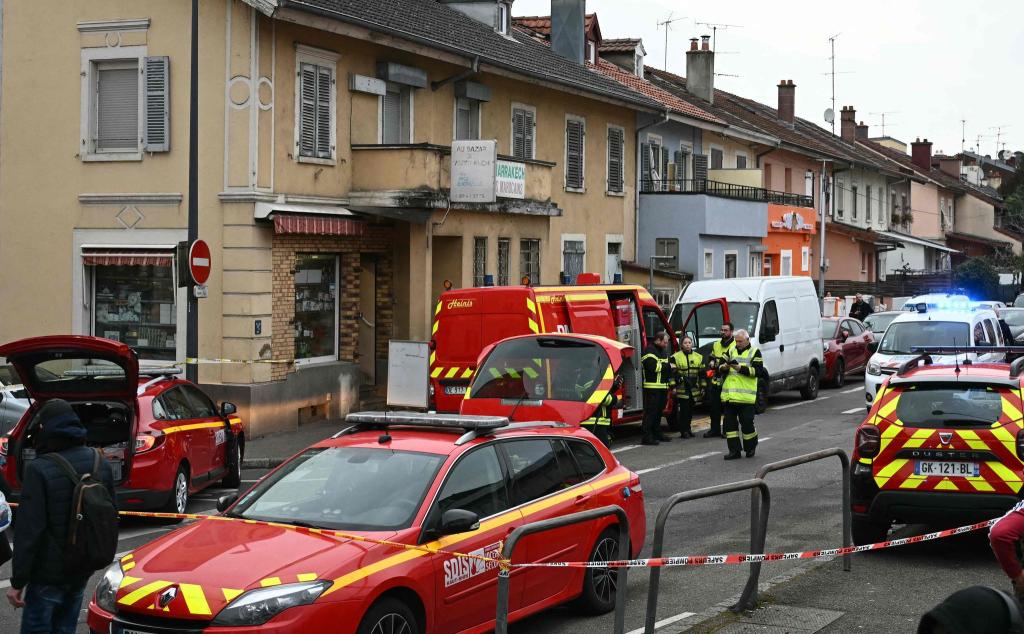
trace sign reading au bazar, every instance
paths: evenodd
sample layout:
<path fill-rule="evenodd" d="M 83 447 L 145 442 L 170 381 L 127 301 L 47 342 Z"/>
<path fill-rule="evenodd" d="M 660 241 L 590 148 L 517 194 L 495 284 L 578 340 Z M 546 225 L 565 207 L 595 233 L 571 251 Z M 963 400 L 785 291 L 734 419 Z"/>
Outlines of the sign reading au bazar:
<path fill-rule="evenodd" d="M 454 202 L 475 203 L 494 203 L 497 197 L 521 199 L 525 199 L 526 168 L 522 162 L 497 160 L 497 144 L 495 140 L 458 140 L 452 142 L 451 165 L 451 183 L 450 200 Z"/>

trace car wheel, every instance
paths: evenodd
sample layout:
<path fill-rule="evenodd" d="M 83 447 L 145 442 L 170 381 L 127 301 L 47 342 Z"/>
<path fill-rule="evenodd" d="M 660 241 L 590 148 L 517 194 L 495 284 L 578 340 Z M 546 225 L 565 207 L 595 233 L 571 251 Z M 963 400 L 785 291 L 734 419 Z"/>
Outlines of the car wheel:
<path fill-rule="evenodd" d="M 615 604 L 618 580 L 618 570 L 611 568 L 585 568 L 581 594 L 576 603 L 578 610 L 587 614 L 602 614 L 610 612 L 615 609 Z M 618 530 L 616 526 L 602 532 L 594 544 L 588 561 L 612 561 L 618 559 Z"/>
<path fill-rule="evenodd" d="M 860 518 L 854 517 L 852 521 L 852 537 L 855 545 L 863 545 L 872 544 L 884 541 L 887 538 L 889 526 L 885 524 L 876 523 L 864 518 Z"/>
<path fill-rule="evenodd" d="M 222 481 L 222 486 L 230 488 L 236 488 L 240 486 L 241 482 L 241 468 L 242 460 L 241 437 L 235 437 L 229 444 L 229 455 L 225 456 L 227 472 Z"/>
<path fill-rule="evenodd" d="M 839 388 L 843 387 L 845 384 L 845 375 L 846 371 L 844 359 L 838 359 L 835 370 L 835 375 L 833 381 L 834 387 Z"/>
<path fill-rule="evenodd" d="M 187 465 L 181 464 L 178 468 L 173 483 L 171 495 L 169 499 L 161 511 L 167 513 L 185 514 L 187 508 L 189 479 Z M 173 519 L 167 518 L 168 523 L 176 523 L 181 521 L 181 519 Z"/>
<path fill-rule="evenodd" d="M 412 610 L 404 603 L 394 598 L 387 597 L 376 602 L 367 612 L 360 624 L 357 634 L 419 634 L 420 630 L 419 624 Z"/>
<path fill-rule="evenodd" d="M 819 379 L 820 381 L 819 371 L 817 366 L 810 366 L 805 386 L 800 389 L 800 394 L 803 400 L 811 400 L 816 399 L 819 389 Z"/>

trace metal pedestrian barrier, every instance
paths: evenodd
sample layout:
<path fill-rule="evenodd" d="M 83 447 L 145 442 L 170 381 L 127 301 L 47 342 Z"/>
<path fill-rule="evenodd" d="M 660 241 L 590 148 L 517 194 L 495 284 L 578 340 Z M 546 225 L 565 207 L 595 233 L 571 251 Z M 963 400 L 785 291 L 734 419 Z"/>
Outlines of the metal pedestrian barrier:
<path fill-rule="evenodd" d="M 764 504 L 751 507 L 751 523 L 752 527 L 759 523 L 762 532 L 766 529 L 771 503 L 770 491 L 766 483 L 760 478 L 753 479 L 677 493 L 669 498 L 662 506 L 658 515 L 652 545 L 651 558 L 658 558 L 662 556 L 666 521 L 674 507 L 681 503 L 746 490 L 752 490 L 752 498 L 757 499 L 758 492 Z M 645 617 L 645 634 L 654 634 L 657 610 L 658 595 L 661 567 L 651 567 L 648 592 L 647 609 Z M 753 548 L 754 536 L 752 532 L 752 554 L 763 554 L 764 539 L 760 540 L 762 551 Z"/>
<path fill-rule="evenodd" d="M 770 473 L 836 456 L 840 459 L 842 470 L 842 503 L 843 525 L 842 534 L 843 546 L 852 546 L 852 512 L 850 504 L 850 461 L 844 450 L 837 448 L 831 448 L 767 464 L 758 469 L 755 478 L 762 480 Z M 734 613 L 752 609 L 756 606 L 758 595 L 758 585 L 761 566 L 761 562 L 752 562 L 747 583 L 738 602 L 731 609 Z M 756 517 L 758 506 L 758 496 L 752 492 L 751 498 L 751 552 L 763 553 L 766 544 L 767 508 L 763 519 Z M 846 553 L 843 557 L 843 567 L 846 572 L 851 570 L 850 555 Z"/>
<path fill-rule="evenodd" d="M 618 522 L 618 560 L 629 560 L 629 520 L 624 510 L 618 506 L 610 505 L 568 515 L 526 524 L 513 530 L 503 545 L 500 557 L 505 561 L 510 561 L 515 547 L 520 539 L 526 536 L 568 526 L 591 521 L 604 517 L 615 516 Z M 499 571 L 497 594 L 495 634 L 507 634 L 508 624 L 509 577 L 510 571 L 508 567 L 504 567 Z M 613 634 L 624 634 L 624 623 L 628 567 L 613 569 L 616 576 L 615 587 L 616 591 Z"/>

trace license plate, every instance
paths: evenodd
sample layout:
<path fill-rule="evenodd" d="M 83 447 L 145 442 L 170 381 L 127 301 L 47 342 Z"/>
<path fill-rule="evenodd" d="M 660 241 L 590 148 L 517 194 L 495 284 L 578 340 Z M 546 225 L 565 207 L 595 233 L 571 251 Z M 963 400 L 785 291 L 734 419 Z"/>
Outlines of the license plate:
<path fill-rule="evenodd" d="M 469 387 L 465 385 L 456 385 L 454 386 L 444 386 L 444 394 L 449 395 L 464 395 Z"/>
<path fill-rule="evenodd" d="M 151 634 L 151 632 L 129 628 L 115 624 L 112 629 L 112 634 Z"/>
<path fill-rule="evenodd" d="M 948 461 L 917 461 L 915 467 L 915 475 L 926 476 L 961 477 L 978 477 L 980 474 L 980 463 L 972 462 Z"/>

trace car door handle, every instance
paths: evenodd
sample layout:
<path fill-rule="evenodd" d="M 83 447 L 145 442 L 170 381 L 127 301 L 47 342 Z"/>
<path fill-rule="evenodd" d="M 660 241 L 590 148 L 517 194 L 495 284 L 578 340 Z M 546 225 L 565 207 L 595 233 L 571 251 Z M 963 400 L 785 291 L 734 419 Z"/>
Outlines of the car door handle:
<path fill-rule="evenodd" d="M 578 506 L 584 504 L 590 500 L 590 495 L 578 495 L 573 502 L 573 506 Z"/>

